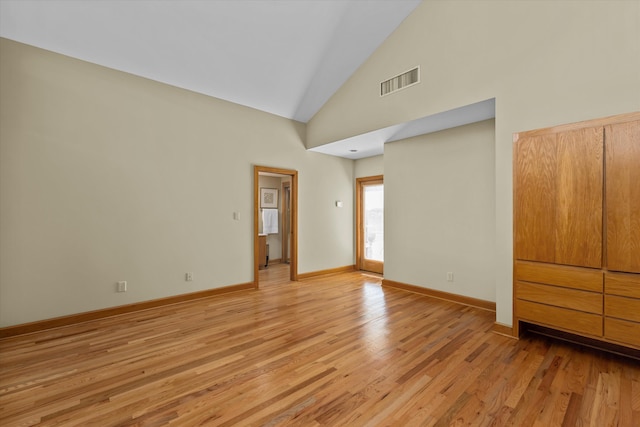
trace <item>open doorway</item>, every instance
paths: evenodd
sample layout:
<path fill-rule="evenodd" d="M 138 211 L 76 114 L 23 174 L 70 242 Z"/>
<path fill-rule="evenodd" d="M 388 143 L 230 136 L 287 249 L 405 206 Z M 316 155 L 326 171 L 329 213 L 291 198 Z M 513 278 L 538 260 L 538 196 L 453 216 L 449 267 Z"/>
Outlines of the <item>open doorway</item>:
<path fill-rule="evenodd" d="M 283 264 L 289 266 L 289 278 L 293 281 L 297 281 L 297 171 L 263 166 L 254 166 L 254 279 L 255 287 L 259 288 L 260 270 L 269 268 L 269 264 Z"/>

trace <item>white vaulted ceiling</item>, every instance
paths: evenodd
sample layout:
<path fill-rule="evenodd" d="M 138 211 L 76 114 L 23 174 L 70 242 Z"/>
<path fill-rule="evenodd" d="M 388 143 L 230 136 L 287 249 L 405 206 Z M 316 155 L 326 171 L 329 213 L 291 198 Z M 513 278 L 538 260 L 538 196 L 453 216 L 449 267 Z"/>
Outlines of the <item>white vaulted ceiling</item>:
<path fill-rule="evenodd" d="M 300 121 L 307 122 L 349 77 L 417 6 L 421 0 L 0 0 L 0 36 L 83 60 Z"/>

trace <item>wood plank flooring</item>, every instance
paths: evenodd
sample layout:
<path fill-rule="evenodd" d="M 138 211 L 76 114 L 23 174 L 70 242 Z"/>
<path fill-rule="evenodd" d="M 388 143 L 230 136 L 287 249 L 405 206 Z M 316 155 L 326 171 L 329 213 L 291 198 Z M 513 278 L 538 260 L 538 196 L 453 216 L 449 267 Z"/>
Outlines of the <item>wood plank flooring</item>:
<path fill-rule="evenodd" d="M 599 426 L 640 426 L 640 365 L 637 361 L 536 336 L 526 337 L 518 341 L 491 332 L 494 313 L 380 286 L 380 277 L 349 272 L 295 283 L 287 281 L 286 264 L 261 270 L 261 290 L 234 293 L 2 340 L 0 344 L 0 426 L 201 426 Z"/>

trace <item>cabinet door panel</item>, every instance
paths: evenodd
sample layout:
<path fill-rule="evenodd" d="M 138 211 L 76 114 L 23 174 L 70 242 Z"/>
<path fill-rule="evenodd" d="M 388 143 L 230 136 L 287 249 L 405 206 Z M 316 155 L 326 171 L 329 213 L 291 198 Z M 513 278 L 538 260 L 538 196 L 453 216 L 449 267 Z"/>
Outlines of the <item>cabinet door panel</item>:
<path fill-rule="evenodd" d="M 603 127 L 593 127 L 559 133 L 557 144 L 557 179 L 556 242 L 555 263 L 562 264 L 598 268 L 602 266 L 602 214 L 603 198 L 602 194 L 603 184 Z"/>
<path fill-rule="evenodd" d="M 515 153 L 515 259 L 597 268 L 602 267 L 603 143 L 603 127 L 593 127 L 535 136 L 524 136 L 518 140 Z"/>
<path fill-rule="evenodd" d="M 546 262 L 554 262 L 555 258 L 556 180 L 556 139 L 555 134 L 535 137 L 524 137 L 519 140 L 515 148 L 515 186 L 516 190 L 515 199 L 515 257 L 519 259 Z"/>
<path fill-rule="evenodd" d="M 605 130 L 606 138 L 606 218 L 607 236 L 606 240 L 607 250 L 607 268 L 611 270 L 640 273 L 640 121 L 634 121 L 606 126 Z"/>

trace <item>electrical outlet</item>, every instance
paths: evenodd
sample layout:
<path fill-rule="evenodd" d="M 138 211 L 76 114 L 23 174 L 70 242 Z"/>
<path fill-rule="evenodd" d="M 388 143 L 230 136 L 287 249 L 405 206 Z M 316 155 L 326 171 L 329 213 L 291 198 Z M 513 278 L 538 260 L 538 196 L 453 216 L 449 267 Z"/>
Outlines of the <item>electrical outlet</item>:
<path fill-rule="evenodd" d="M 119 292 L 126 292 L 127 290 L 127 281 L 118 281 L 117 284 L 116 291 Z"/>
<path fill-rule="evenodd" d="M 188 271 L 185 275 L 185 281 L 193 281 L 193 273 L 189 272 Z"/>
<path fill-rule="evenodd" d="M 449 282 L 453 282 L 454 280 L 453 272 L 447 272 L 447 281 Z"/>

